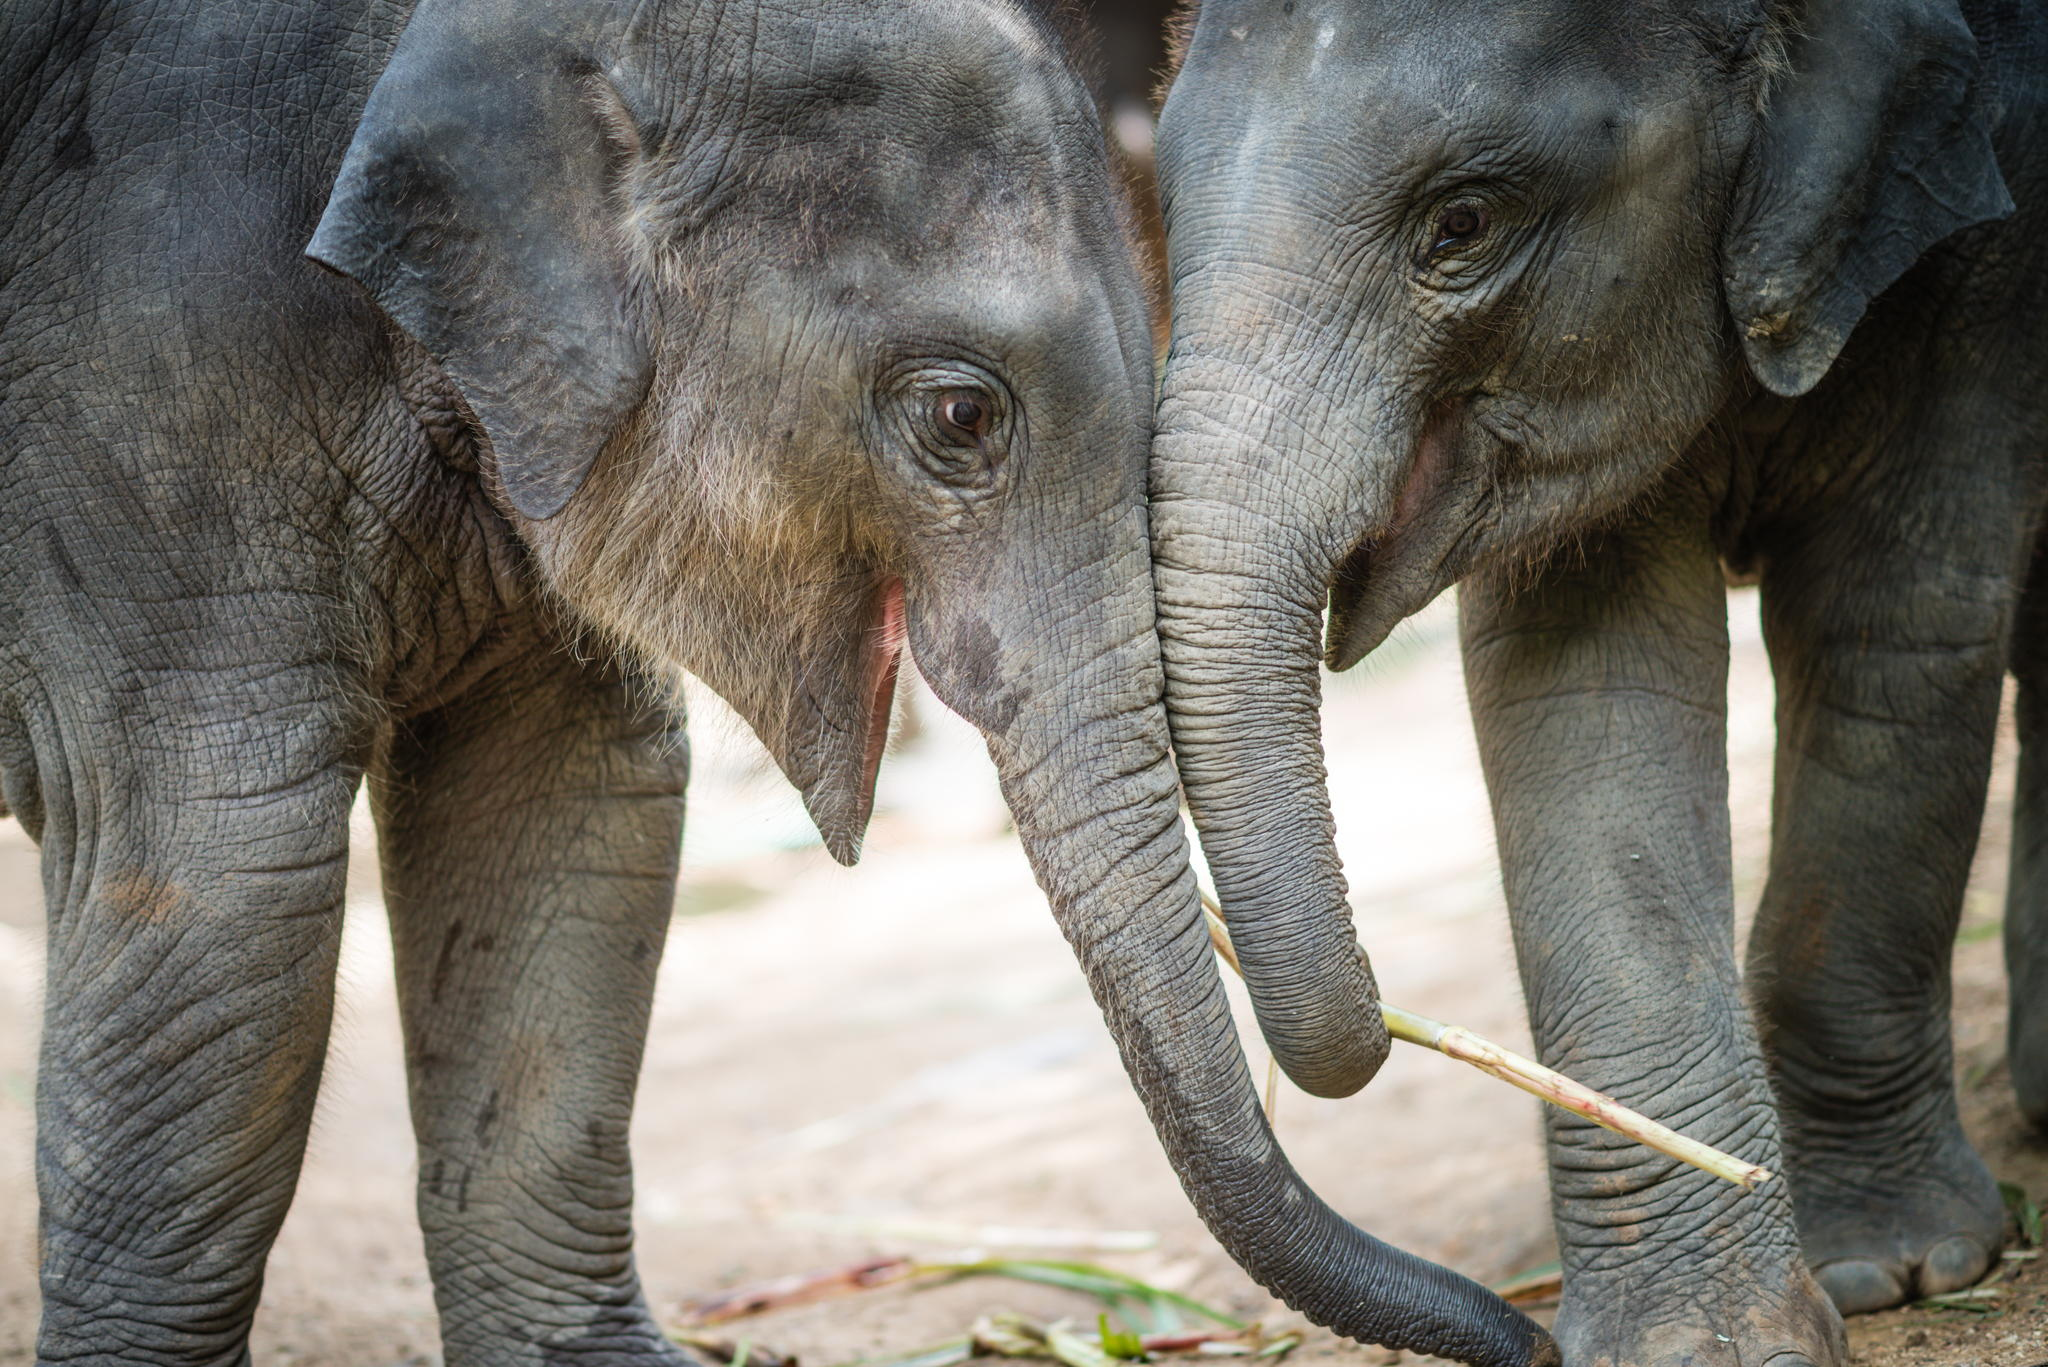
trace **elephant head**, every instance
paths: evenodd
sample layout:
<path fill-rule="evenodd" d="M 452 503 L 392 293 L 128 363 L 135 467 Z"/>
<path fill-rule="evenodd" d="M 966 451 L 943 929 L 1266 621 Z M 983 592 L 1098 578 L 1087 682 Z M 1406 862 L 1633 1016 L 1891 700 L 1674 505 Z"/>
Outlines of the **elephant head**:
<path fill-rule="evenodd" d="M 570 618 L 638 658 L 699 675 L 744 715 L 799 789 L 836 857 L 857 857 L 903 643 L 940 698 L 984 731 L 1023 841 L 1179 1174 L 1224 1244 L 1269 1284 L 1338 1315 L 1360 1275 L 1400 1256 L 1340 1222 L 1304 1188 L 1272 1141 L 1244 1066 L 1201 921 L 1162 710 L 1145 491 L 1153 409 L 1151 334 L 1095 112 L 1047 21 L 1012 0 L 908 0 L 899 4 L 582 5 L 559 0 L 425 0 L 370 100 L 309 254 L 355 279 L 447 379 L 448 408 L 477 439 L 481 475 Z M 1512 1339 L 1518 1363 L 1542 1333 L 1471 1284 L 1418 1264 L 1396 1341 L 1476 1355 Z"/>
<path fill-rule="evenodd" d="M 1337 953 L 1353 939 L 1321 762 L 1318 661 L 1344 669 L 1375 647 L 1394 625 L 1476 567 L 1513 569 L 1647 495 L 1715 415 L 1755 384 L 1794 397 L 1820 381 L 1869 302 L 1935 241 L 2011 208 L 1991 154 L 1974 37 L 1951 0 L 1657 0 L 1635 5 L 1469 0 L 1201 0 L 1190 18 L 1157 140 L 1174 314 L 1151 472 L 1156 569 L 1171 734 L 1189 802 L 1273 1052 L 1301 1086 L 1330 1095 L 1358 1087 L 1378 1066 L 1371 985 Z"/>

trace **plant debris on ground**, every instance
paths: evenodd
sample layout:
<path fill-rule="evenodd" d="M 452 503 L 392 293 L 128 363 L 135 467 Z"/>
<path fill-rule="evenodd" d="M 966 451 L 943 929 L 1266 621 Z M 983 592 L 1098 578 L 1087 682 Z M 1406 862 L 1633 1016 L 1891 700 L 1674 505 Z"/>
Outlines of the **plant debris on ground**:
<path fill-rule="evenodd" d="M 694 1331 L 771 1311 L 893 1286 L 934 1286 L 977 1277 L 1002 1278 L 1058 1288 L 1089 1297 L 1099 1305 L 1092 1327 L 1067 1319 L 1044 1322 L 1004 1310 L 980 1316 L 965 1333 L 900 1355 L 866 1359 L 857 1367 L 947 1367 L 983 1356 L 1037 1359 L 1078 1367 L 1106 1367 L 1182 1354 L 1279 1360 L 1302 1342 L 1302 1331 L 1244 1322 L 1187 1296 L 1098 1265 L 1064 1260 L 966 1257 L 934 1261 L 893 1256 L 737 1288 L 693 1301 L 684 1307 L 677 1341 L 736 1367 L 794 1367 L 793 1360 L 743 1338 L 735 1342 Z"/>

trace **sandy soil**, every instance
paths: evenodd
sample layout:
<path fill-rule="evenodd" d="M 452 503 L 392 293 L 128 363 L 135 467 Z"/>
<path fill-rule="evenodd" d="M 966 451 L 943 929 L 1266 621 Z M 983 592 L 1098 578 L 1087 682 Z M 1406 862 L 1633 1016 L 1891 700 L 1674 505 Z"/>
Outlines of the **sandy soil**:
<path fill-rule="evenodd" d="M 1090 1256 L 1245 1313 L 1273 1309 L 1205 1236 L 1169 1173 L 1011 835 L 976 739 L 923 698 L 917 733 L 889 763 L 865 865 L 846 872 L 825 858 L 789 793 L 731 724 L 701 724 L 686 881 L 665 962 L 636 1130 L 642 1267 L 653 1303 L 666 1314 L 694 1293 L 878 1254 L 945 1251 L 968 1233 L 913 1238 L 905 1222 L 1151 1232 L 1148 1252 Z M 1381 982 L 1392 1000 L 1527 1048 L 1486 813 L 1446 610 L 1415 622 L 1365 669 L 1331 682 L 1326 724 L 1347 865 Z M 439 1363 L 432 1309 L 411 1203 L 413 1175 L 388 948 L 365 830 L 350 899 L 338 1028 L 304 1180 L 272 1260 L 254 1349 L 257 1367 L 375 1367 Z M 1282 1093 L 1278 1129 L 1298 1165 L 1332 1203 L 1384 1236 L 1492 1282 L 1552 1260 L 1534 1103 L 1447 1060 L 1403 1048 L 1367 1094 L 1339 1103 Z M 0 1365 L 30 1361 L 35 1306 L 31 1104 L 41 919 L 33 850 L 17 826 L 0 822 Z M 1957 958 L 1957 1051 L 1971 1129 L 2000 1175 L 2048 1199 L 2048 1146 L 2023 1135 L 2000 1063 L 2005 993 L 1995 934 L 2002 890 L 2012 752 L 2008 738 Z M 981 1281 L 930 1291 L 888 1291 L 764 1317 L 744 1331 L 817 1367 L 912 1349 L 959 1333 L 983 1311 L 1093 1315 L 1089 1302 L 1048 1289 Z M 2048 1264 L 2011 1262 L 2018 1283 L 1995 1315 L 1905 1310 L 1855 1323 L 1857 1361 L 1906 1367 L 2034 1367 L 2048 1359 Z M 1771 701 L 1751 595 L 1735 595 L 1731 747 L 1739 895 L 1754 904 L 1767 837 Z M 1301 1357 L 1379 1363 L 1390 1356 L 1321 1337 Z"/>

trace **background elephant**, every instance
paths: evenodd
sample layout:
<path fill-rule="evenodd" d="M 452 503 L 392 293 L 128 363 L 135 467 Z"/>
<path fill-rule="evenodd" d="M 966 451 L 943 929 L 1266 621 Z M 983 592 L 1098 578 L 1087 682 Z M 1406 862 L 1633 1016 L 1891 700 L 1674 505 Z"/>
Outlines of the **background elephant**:
<path fill-rule="evenodd" d="M 1151 147 L 1149 128 L 1154 113 L 1155 97 L 1169 62 L 1169 22 L 1180 7 L 1178 0 L 1087 0 L 1080 8 L 1085 18 L 1090 82 L 1120 144 L 1149 164 Z"/>
<path fill-rule="evenodd" d="M 51 947 L 37 1096 L 44 1361 L 242 1361 L 265 1254 L 293 1190 L 325 1050 L 351 800 L 366 776 L 380 826 L 420 1159 L 419 1203 L 449 1362 L 672 1360 L 632 1268 L 627 1130 L 650 989 L 671 907 L 686 762 L 662 680 L 686 667 L 731 701 L 776 756 L 840 860 L 857 855 L 904 643 L 938 696 L 984 730 L 1024 842 L 1179 1173 L 1224 1244 L 1273 1286 L 1349 1327 L 1356 1281 L 1400 1277 L 1405 1341 L 1453 1350 L 1504 1337 L 1528 1353 L 1542 1333 L 1475 1286 L 1377 1245 L 1313 1200 L 1274 1145 L 1235 1043 L 1189 873 L 1163 714 L 1143 489 L 1153 407 L 1150 339 L 1094 111 L 1049 21 L 1009 1 L 685 6 L 432 0 L 356 4 L 11 5 L 0 20 L 5 267 L 0 272 L 0 767 L 7 805 L 40 843 Z"/>
<path fill-rule="evenodd" d="M 1619 6 L 1203 0 L 1159 133 L 1175 316 L 1152 472 L 1158 586 L 1174 744 L 1190 802 L 1277 1056 L 1310 1090 L 1344 1091 L 1371 1076 L 1373 1054 L 1333 1049 L 1366 1004 L 1306 968 L 1299 950 L 1350 938 L 1316 735 L 1319 657 L 1349 667 L 1410 613 L 1460 579 L 1466 666 L 1533 1029 L 1546 1061 L 1790 1177 L 1747 1197 L 1554 1112 L 1547 1117 L 1566 1289 L 1557 1329 L 1568 1363 L 1838 1363 L 1844 1355 L 1831 1297 L 1850 1312 L 1960 1287 L 1982 1275 L 2000 1248 L 2000 1198 L 1957 1125 L 1947 1024 L 1948 956 L 1978 825 L 2003 672 L 2019 674 L 2027 744 L 2010 914 L 2013 1074 L 2029 1110 L 2048 1113 L 2048 897 L 2042 883 L 2043 604 L 2033 588 L 2048 422 L 2042 409 L 2048 16 L 2035 4 L 1734 0 Z M 1725 567 L 1760 578 L 1781 709 L 1773 868 L 1750 951 L 1746 1012 L 1733 958 L 1724 747 Z M 1315 935 L 1288 919 L 1303 906 L 1323 916 Z"/>

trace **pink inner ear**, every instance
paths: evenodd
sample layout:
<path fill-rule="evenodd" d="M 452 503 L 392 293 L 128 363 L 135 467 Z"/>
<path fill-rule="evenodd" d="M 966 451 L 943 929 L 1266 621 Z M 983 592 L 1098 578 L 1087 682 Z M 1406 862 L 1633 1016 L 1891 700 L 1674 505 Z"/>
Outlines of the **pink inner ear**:
<path fill-rule="evenodd" d="M 1428 416 L 1411 465 L 1398 490 L 1388 529 L 1381 539 L 1386 541 L 1408 528 L 1442 486 L 1449 473 L 1452 440 L 1459 422 L 1458 415 L 1447 409 L 1439 409 Z"/>
<path fill-rule="evenodd" d="M 860 778 L 862 794 L 870 801 L 887 737 L 894 688 L 906 638 L 902 580 L 892 577 L 882 584 L 871 612 L 863 682 L 869 701 L 864 757 Z"/>

